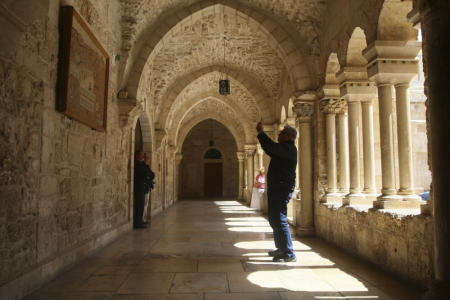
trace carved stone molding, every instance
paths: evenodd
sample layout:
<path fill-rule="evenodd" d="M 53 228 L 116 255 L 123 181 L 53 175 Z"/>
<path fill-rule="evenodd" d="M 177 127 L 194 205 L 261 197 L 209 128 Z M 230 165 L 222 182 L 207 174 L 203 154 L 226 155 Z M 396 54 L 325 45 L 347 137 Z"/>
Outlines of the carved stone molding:
<path fill-rule="evenodd" d="M 332 114 L 338 114 L 345 113 L 347 110 L 347 103 L 344 99 L 336 98 L 333 98 L 329 99 L 325 99 L 320 102 L 320 108 L 323 113 Z"/>
<path fill-rule="evenodd" d="M 314 103 L 310 102 L 299 102 L 301 101 L 294 103 L 294 112 L 296 113 L 297 117 L 300 122 L 305 121 L 311 121 L 314 113 Z"/>
<path fill-rule="evenodd" d="M 256 150 L 256 145 L 245 145 L 244 148 L 245 154 L 248 156 L 253 156 Z"/>
<path fill-rule="evenodd" d="M 241 151 L 240 151 L 235 154 L 237 154 L 237 158 L 239 162 L 240 162 L 244 161 L 245 157 L 245 152 Z"/>

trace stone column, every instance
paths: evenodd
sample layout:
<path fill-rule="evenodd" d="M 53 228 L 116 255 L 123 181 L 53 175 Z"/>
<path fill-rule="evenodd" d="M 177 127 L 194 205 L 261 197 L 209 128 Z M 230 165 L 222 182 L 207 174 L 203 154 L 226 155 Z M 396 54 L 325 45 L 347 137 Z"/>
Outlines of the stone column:
<path fill-rule="evenodd" d="M 363 54 L 366 58 L 368 62 L 367 69 L 369 76 L 377 84 L 379 101 L 380 135 L 382 172 L 382 195 L 374 202 L 375 208 L 420 208 L 421 202 L 418 198 L 411 195 L 409 191 L 405 192 L 405 197 L 399 196 L 397 192 L 396 181 L 394 146 L 394 132 L 393 123 L 394 119 L 392 89 L 394 84 L 398 86 L 397 90 L 397 94 L 400 98 L 397 115 L 399 142 L 399 157 L 402 156 L 400 163 L 402 171 L 400 173 L 400 181 L 412 188 L 412 171 L 409 167 L 408 158 L 411 149 L 407 144 L 412 140 L 408 136 L 409 119 L 408 114 L 409 106 L 405 103 L 407 100 L 406 94 L 406 89 L 403 83 L 408 83 L 418 73 L 418 63 L 415 58 L 420 50 L 421 46 L 420 42 L 412 41 L 375 41 L 364 50 Z M 407 178 L 401 178 L 406 174 Z"/>
<path fill-rule="evenodd" d="M 297 115 L 297 119 L 299 134 L 299 150 L 298 148 L 299 158 L 298 160 L 300 173 L 300 190 L 301 198 L 299 215 L 296 219 L 299 225 L 297 228 L 297 235 L 302 236 L 314 235 L 313 199 L 313 166 L 312 143 L 312 119 L 314 112 L 314 102 L 310 101 L 299 101 L 294 104 L 294 109 Z M 315 95 L 311 94 L 304 95 L 314 101 Z"/>
<path fill-rule="evenodd" d="M 375 171 L 375 151 L 374 138 L 373 115 L 373 99 L 368 99 L 368 100 L 361 102 L 362 106 L 363 135 L 363 146 L 364 168 L 364 191 L 366 199 L 370 199 L 371 201 L 375 201 L 377 196 L 376 192 Z"/>
<path fill-rule="evenodd" d="M 323 99 L 321 102 L 321 108 L 322 112 L 326 114 L 326 145 L 327 167 L 327 182 L 328 186 L 326 194 L 322 197 L 321 202 L 328 203 L 342 203 L 342 199 L 338 189 L 337 182 L 337 167 L 336 134 L 336 113 L 342 109 L 342 106 L 345 106 L 345 101 L 341 99 L 337 98 L 331 99 Z"/>
<path fill-rule="evenodd" d="M 237 151 L 237 155 L 239 166 L 239 180 L 238 184 L 239 188 L 238 193 L 238 200 L 240 201 L 244 200 L 244 191 L 245 183 L 244 172 L 244 168 L 245 152 L 243 152 L 239 151 L 238 153 Z"/>
<path fill-rule="evenodd" d="M 247 183 L 246 198 L 247 204 L 250 204 L 252 191 L 253 187 L 253 184 L 255 180 L 254 175 L 254 156 L 256 148 L 256 146 L 254 145 L 245 145 L 244 147 L 246 156 L 247 166 Z"/>
<path fill-rule="evenodd" d="M 409 86 L 409 82 L 407 83 L 395 84 L 396 96 L 397 122 L 398 142 L 399 171 L 400 187 L 398 192 L 403 198 L 407 200 L 419 201 L 422 199 L 419 196 L 414 194 L 413 163 L 413 158 L 411 130 L 411 118 L 410 105 L 407 93 Z"/>
<path fill-rule="evenodd" d="M 263 150 L 260 144 L 259 143 L 255 146 L 257 146 L 257 149 L 256 149 L 258 156 L 258 165 L 257 167 L 258 171 L 262 168 L 264 167 L 263 160 L 264 151 Z"/>
<path fill-rule="evenodd" d="M 371 102 L 375 96 L 376 92 L 376 88 L 368 79 L 367 71 L 365 66 L 352 66 L 350 67 L 345 67 L 337 73 L 337 77 L 340 83 L 340 89 L 341 95 L 348 103 L 349 148 L 350 166 L 350 190 L 343 200 L 343 205 L 362 204 L 371 206 L 376 197 L 367 193 L 362 193 L 361 176 L 360 136 L 363 135 L 364 167 L 365 169 L 364 174 L 366 178 L 366 167 L 369 179 L 364 178 L 364 182 L 370 182 L 374 180 L 373 117 L 368 115 L 373 112 L 369 109 L 363 109 L 363 114 L 366 113 L 364 123 L 364 130 L 361 134 L 360 115 L 361 102 Z M 376 190 L 372 186 L 370 189 Z"/>
<path fill-rule="evenodd" d="M 342 112 L 338 114 L 338 127 L 339 149 L 339 189 L 341 193 L 346 194 L 349 192 L 349 159 L 348 136 L 348 127 L 347 108 L 345 107 Z"/>
<path fill-rule="evenodd" d="M 450 77 L 450 39 L 448 39 L 448 28 L 450 28 L 450 2 L 444 0 L 438 1 L 424 0 L 419 2 L 420 19 L 424 46 L 423 50 L 426 81 L 426 92 L 428 99 L 428 108 L 430 113 L 429 124 L 430 128 L 428 137 L 431 141 L 432 181 L 432 187 L 434 219 L 434 281 L 430 284 L 430 289 L 423 298 L 427 300 L 436 299 L 450 299 L 450 186 L 449 182 L 450 174 L 450 162 L 449 158 L 450 148 L 450 131 L 448 127 L 450 111 L 449 97 L 450 93 L 450 85 L 448 81 Z"/>
<path fill-rule="evenodd" d="M 181 189 L 180 182 L 182 181 L 180 180 L 181 176 L 180 167 L 183 155 L 182 154 L 177 152 L 175 155 L 175 162 L 174 179 L 174 197 L 175 201 L 179 200 L 179 193 Z"/>

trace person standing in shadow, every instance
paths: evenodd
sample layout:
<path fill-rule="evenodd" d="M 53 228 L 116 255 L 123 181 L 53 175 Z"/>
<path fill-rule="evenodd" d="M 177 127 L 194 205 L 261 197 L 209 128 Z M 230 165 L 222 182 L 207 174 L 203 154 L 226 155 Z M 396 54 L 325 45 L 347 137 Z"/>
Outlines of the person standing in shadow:
<path fill-rule="evenodd" d="M 151 168 L 150 156 L 145 153 L 144 160 L 146 170 L 145 181 L 145 191 L 144 189 L 145 195 L 145 199 L 143 213 L 143 217 L 142 222 L 147 225 L 148 224 L 147 215 L 150 196 L 150 192 L 154 187 L 154 181 L 155 175 Z"/>
<path fill-rule="evenodd" d="M 146 176 L 147 170 L 146 166 L 144 162 L 144 153 L 141 149 L 135 152 L 134 173 L 134 228 L 145 228 L 148 226 L 143 223 L 143 217 L 145 202 L 146 180 Z"/>

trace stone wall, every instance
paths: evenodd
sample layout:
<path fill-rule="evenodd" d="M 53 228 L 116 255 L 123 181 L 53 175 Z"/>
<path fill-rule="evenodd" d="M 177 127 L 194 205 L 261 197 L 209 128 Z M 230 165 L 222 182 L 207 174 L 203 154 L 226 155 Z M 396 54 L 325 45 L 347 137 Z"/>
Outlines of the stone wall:
<path fill-rule="evenodd" d="M 181 164 L 181 189 L 180 198 L 202 198 L 204 195 L 204 154 L 210 148 L 209 143 L 212 127 L 213 129 L 214 143 L 213 147 L 219 150 L 222 155 L 223 197 L 234 198 L 238 196 L 238 169 L 237 150 L 236 143 L 233 137 L 226 127 L 214 120 L 205 120 L 194 127 L 187 136 L 183 144 L 182 152 L 183 156 Z"/>
<path fill-rule="evenodd" d="M 315 225 L 317 235 L 344 249 L 377 265 L 381 268 L 404 280 L 416 283 L 424 288 L 433 276 L 433 238 L 432 217 L 423 215 L 407 216 L 400 216 L 388 212 L 376 211 L 365 212 L 349 207 L 332 208 L 322 204 L 316 203 L 315 210 Z"/>
<path fill-rule="evenodd" d="M 112 58 L 110 70 L 107 131 L 103 133 L 93 130 L 78 122 L 70 119 L 55 110 L 59 37 L 58 24 L 60 1 L 54 0 L 29 1 L 3 1 L 0 5 L 0 25 L 2 32 L 0 39 L 0 145 L 0 262 L 0 299 L 11 299 L 23 296 L 56 274 L 112 240 L 130 228 L 129 171 L 126 166 L 130 166 L 131 146 L 130 128 L 120 129 L 116 96 L 117 66 Z M 73 5 L 86 21 L 111 57 L 120 52 L 121 42 L 120 26 L 116 20 L 120 20 L 120 2 L 115 0 L 90 1 L 86 0 L 73 0 L 60 3 Z"/>

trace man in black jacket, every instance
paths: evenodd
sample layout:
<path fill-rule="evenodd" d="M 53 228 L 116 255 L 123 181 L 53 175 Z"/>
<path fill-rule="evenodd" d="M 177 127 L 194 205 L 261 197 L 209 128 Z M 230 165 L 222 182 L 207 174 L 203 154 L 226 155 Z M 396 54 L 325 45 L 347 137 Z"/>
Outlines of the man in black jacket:
<path fill-rule="evenodd" d="M 144 162 L 144 153 L 141 149 L 135 152 L 134 175 L 134 228 L 143 228 L 148 227 L 143 222 L 143 215 L 145 203 L 145 194 L 147 189 L 146 185 L 147 181 L 147 170 L 146 166 Z"/>
<path fill-rule="evenodd" d="M 297 160 L 297 149 L 294 143 L 297 133 L 295 129 L 289 126 L 285 126 L 278 136 L 278 143 L 274 142 L 264 133 L 262 124 L 259 122 L 256 128 L 258 132 L 258 139 L 263 149 L 271 158 L 267 175 L 268 197 L 268 214 L 270 226 L 272 227 L 273 231 L 275 245 L 277 249 L 269 252 L 269 256 L 273 256 L 273 261 L 280 262 L 287 262 L 296 261 L 296 257 L 293 248 L 289 227 L 287 220 L 287 205 L 291 198 L 294 190 L 295 184 Z"/>

